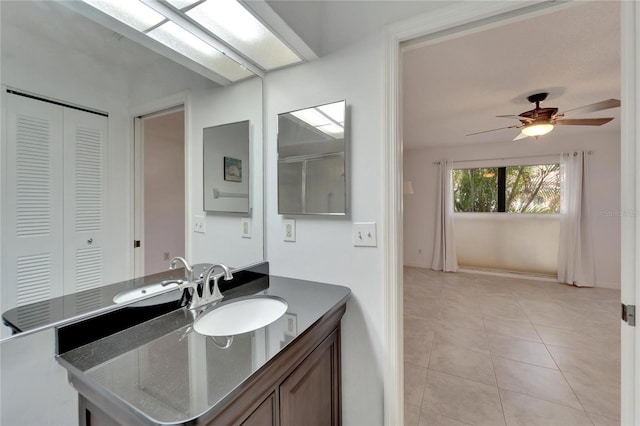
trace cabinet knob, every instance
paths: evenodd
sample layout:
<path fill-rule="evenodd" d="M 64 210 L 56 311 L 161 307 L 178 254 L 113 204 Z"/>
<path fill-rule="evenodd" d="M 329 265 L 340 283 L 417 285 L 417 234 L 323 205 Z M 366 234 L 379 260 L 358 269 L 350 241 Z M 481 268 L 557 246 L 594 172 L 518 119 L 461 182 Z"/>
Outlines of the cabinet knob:
<path fill-rule="evenodd" d="M 93 238 L 89 238 L 87 241 L 88 244 L 92 244 L 93 242 Z"/>

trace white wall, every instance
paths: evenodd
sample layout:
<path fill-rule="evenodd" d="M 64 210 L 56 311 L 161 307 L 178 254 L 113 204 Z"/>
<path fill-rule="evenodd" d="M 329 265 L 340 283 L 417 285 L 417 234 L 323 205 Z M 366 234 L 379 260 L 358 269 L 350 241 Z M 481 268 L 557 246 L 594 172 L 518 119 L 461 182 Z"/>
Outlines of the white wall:
<path fill-rule="evenodd" d="M 381 225 L 382 217 L 382 169 L 383 131 L 382 127 L 383 107 L 382 79 L 383 47 L 382 38 L 374 37 L 366 41 L 306 64 L 268 74 L 264 82 L 265 104 L 266 171 L 265 176 L 267 239 L 267 257 L 271 274 L 344 285 L 351 288 L 352 293 L 342 325 L 342 356 L 343 424 L 348 425 L 383 425 L 383 389 L 382 366 L 383 342 L 383 312 L 382 241 L 378 238 L 378 248 L 354 248 L 352 244 L 352 222 L 378 222 L 378 236 L 382 235 Z M 277 114 L 346 98 L 351 125 L 351 218 L 310 217 L 296 216 L 296 242 L 283 242 L 283 216 L 277 214 Z"/>
<path fill-rule="evenodd" d="M 590 137 L 588 131 L 581 135 L 572 135 L 568 131 L 563 138 L 553 133 L 536 141 L 527 139 L 518 143 L 510 142 L 476 145 L 466 145 L 451 147 L 437 147 L 406 151 L 404 157 L 404 179 L 412 182 L 414 195 L 404 195 L 404 257 L 406 265 L 430 268 L 432 256 L 435 224 L 435 207 L 437 166 L 432 163 L 441 159 L 459 161 L 479 159 L 558 154 L 564 151 L 583 150 L 591 150 L 591 217 L 595 248 L 596 278 L 597 286 L 605 287 L 620 288 L 620 218 L 618 214 L 620 210 L 620 132 L 611 132 L 599 137 Z"/>
<path fill-rule="evenodd" d="M 192 233 L 191 262 L 223 263 L 235 267 L 263 260 L 263 189 L 262 90 L 262 80 L 255 78 L 224 88 L 205 90 L 192 93 L 188 108 L 192 113 L 188 124 L 189 164 L 188 169 L 190 177 L 189 190 L 191 216 L 197 215 L 205 217 L 206 234 Z M 250 120 L 250 162 L 251 166 L 250 187 L 250 214 L 217 213 L 203 211 L 203 128 L 235 122 Z M 241 217 L 250 217 L 252 222 L 252 238 L 241 238 Z"/>

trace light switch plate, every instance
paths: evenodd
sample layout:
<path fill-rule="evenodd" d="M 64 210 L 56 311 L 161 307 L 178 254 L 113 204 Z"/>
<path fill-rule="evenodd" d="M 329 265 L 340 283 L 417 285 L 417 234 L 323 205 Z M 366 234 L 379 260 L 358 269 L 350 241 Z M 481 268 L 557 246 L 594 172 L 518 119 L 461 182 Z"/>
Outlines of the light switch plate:
<path fill-rule="evenodd" d="M 241 218 L 241 236 L 244 238 L 251 238 L 251 218 Z"/>
<path fill-rule="evenodd" d="M 284 241 L 293 242 L 297 241 L 296 240 L 296 236 L 295 219 L 284 219 L 283 222 L 283 233 Z"/>
<path fill-rule="evenodd" d="M 353 223 L 353 245 L 357 247 L 359 246 L 372 247 L 377 247 L 376 222 L 362 222 L 360 223 Z"/>
<path fill-rule="evenodd" d="M 199 233 L 206 233 L 206 228 L 205 217 L 203 216 L 198 215 L 194 215 L 193 230 L 194 232 Z"/>

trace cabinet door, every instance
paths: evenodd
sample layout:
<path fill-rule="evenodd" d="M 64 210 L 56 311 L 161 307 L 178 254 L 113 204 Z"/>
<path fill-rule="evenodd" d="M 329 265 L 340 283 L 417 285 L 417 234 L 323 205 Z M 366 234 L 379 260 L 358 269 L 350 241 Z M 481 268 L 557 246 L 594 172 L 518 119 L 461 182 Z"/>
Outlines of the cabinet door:
<path fill-rule="evenodd" d="M 327 426 L 340 424 L 340 404 L 339 339 L 338 331 L 335 331 L 316 348 L 294 371 L 280 386 L 280 418 L 282 426 Z"/>
<path fill-rule="evenodd" d="M 2 193 L 2 298 L 3 310 L 63 295 L 63 144 L 62 107 L 12 94 L 6 94 L 6 133 L 3 142 L 6 154 L 2 166 L 4 187 Z M 37 315 L 48 315 L 44 311 Z"/>
<path fill-rule="evenodd" d="M 242 426 L 277 426 L 277 417 L 276 396 L 273 392 L 265 401 L 261 403 L 259 407 L 243 422 L 242 421 Z"/>

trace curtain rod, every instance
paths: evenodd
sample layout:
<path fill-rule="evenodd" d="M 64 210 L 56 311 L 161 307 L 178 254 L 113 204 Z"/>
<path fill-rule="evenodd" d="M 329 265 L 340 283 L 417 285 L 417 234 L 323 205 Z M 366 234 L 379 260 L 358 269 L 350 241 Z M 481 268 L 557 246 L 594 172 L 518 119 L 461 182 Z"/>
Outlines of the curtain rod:
<path fill-rule="evenodd" d="M 519 156 L 513 157 L 491 158 L 478 159 L 468 160 L 452 160 L 452 163 L 466 162 L 481 161 L 492 161 L 501 160 L 520 159 L 533 158 L 548 157 L 559 156 L 569 154 L 567 153 L 562 153 L 558 154 L 549 154 L 539 155 Z M 593 152 L 589 150 L 585 152 L 590 156 Z M 436 161 L 431 164 L 438 165 L 442 162 Z M 574 151 L 574 155 L 577 155 L 577 151 Z"/>

